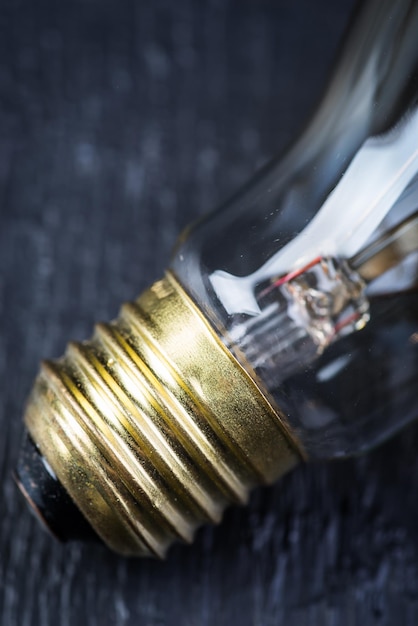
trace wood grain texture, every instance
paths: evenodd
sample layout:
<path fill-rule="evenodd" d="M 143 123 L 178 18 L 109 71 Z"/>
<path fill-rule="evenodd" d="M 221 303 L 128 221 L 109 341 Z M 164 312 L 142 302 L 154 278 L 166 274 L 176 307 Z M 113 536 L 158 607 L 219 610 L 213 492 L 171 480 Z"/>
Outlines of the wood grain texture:
<path fill-rule="evenodd" d="M 337 464 L 302 467 L 272 488 L 256 492 L 248 508 L 229 510 L 221 527 L 201 530 L 193 547 L 175 547 L 165 563 L 122 559 L 99 547 L 57 544 L 44 534 L 27 511 L 10 478 L 22 434 L 21 411 L 41 357 L 58 357 L 68 339 L 88 337 L 94 320 L 115 317 L 120 301 L 130 299 L 161 274 L 179 229 L 233 192 L 251 173 L 291 139 L 319 95 L 352 5 L 352 0 L 259 0 L 203 0 L 103 1 L 3 0 L 0 4 L 0 606 L 0 626 L 215 625 L 394 625 L 418 623 L 418 490 L 417 427 L 412 427 L 368 457 Z"/>

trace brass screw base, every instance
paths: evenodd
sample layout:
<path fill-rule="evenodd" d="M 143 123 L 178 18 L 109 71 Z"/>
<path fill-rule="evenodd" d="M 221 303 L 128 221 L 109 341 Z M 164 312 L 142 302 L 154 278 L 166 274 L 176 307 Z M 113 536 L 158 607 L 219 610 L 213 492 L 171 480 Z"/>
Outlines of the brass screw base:
<path fill-rule="evenodd" d="M 191 541 L 196 528 L 204 522 L 218 522 L 227 504 L 246 502 L 249 490 L 256 485 L 273 481 L 294 465 L 300 458 L 288 435 L 283 421 L 248 375 L 227 350 L 204 318 L 172 275 L 156 283 L 133 304 L 125 304 L 117 320 L 109 324 L 98 324 L 90 341 L 70 344 L 64 357 L 58 361 L 43 363 L 30 398 L 25 418 L 29 432 L 68 493 L 105 543 L 120 554 L 163 557 L 172 540 Z"/>

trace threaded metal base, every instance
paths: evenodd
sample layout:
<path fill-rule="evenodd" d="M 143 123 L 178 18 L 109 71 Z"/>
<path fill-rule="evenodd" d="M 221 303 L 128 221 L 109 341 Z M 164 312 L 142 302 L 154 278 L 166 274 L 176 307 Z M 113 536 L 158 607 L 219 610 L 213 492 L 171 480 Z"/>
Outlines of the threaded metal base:
<path fill-rule="evenodd" d="M 99 535 L 111 548 L 123 554 L 164 556 L 167 547 L 176 539 L 191 542 L 196 527 L 206 522 L 218 522 L 227 504 L 246 502 L 249 490 L 255 485 L 272 481 L 293 466 L 299 459 L 282 420 L 248 375 L 234 359 L 174 278 L 169 274 L 143 294 L 134 304 L 125 304 L 116 322 L 98 325 L 91 341 L 70 344 L 64 357 L 58 362 L 44 362 L 30 398 L 25 417 L 28 430 L 66 490 Z"/>

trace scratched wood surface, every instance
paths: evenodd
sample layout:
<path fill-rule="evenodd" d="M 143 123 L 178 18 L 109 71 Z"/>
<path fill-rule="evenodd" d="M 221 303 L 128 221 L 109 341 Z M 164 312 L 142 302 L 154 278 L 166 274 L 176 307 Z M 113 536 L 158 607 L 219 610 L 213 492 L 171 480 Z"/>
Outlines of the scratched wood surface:
<path fill-rule="evenodd" d="M 301 467 L 275 487 L 255 492 L 248 508 L 229 510 L 221 527 L 201 530 L 193 547 L 175 547 L 165 563 L 121 559 L 102 548 L 54 543 L 32 519 L 10 479 L 22 433 L 21 410 L 41 357 L 59 356 L 68 338 L 86 338 L 95 319 L 111 319 L 122 300 L 129 299 L 161 274 L 178 231 L 192 219 L 216 205 L 291 138 L 320 93 L 353 0 L 200 0 L 107 1 L 1 0 L 0 7 L 0 626 L 215 625 L 394 625 L 418 623 L 418 429 L 413 426 L 370 456 L 337 464 Z"/>

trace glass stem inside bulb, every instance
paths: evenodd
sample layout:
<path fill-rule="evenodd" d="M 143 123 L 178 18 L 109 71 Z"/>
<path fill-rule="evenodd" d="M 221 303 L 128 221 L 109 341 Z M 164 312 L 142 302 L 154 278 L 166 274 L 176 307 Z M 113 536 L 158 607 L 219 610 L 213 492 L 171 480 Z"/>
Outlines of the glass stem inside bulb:
<path fill-rule="evenodd" d="M 365 292 L 366 285 L 358 273 L 352 270 L 345 260 L 332 257 L 317 257 L 305 267 L 274 280 L 268 285 L 261 285 L 257 300 L 261 313 L 255 317 L 249 317 L 232 327 L 229 334 L 232 344 L 241 351 L 256 369 L 262 367 L 270 371 L 276 385 L 299 369 L 301 359 L 307 364 L 313 361 L 332 343 L 342 336 L 363 328 L 369 319 L 369 305 Z"/>
<path fill-rule="evenodd" d="M 275 386 L 299 369 L 301 361 L 307 366 L 324 352 L 332 343 L 349 334 L 363 329 L 370 319 L 370 306 L 367 287 L 418 250 L 418 213 L 415 213 L 359 252 L 356 256 L 349 260 L 332 257 L 317 257 L 305 266 L 271 280 L 258 286 L 256 298 L 260 313 L 256 316 L 248 316 L 231 327 L 228 339 L 231 349 L 242 353 L 257 371 L 261 367 L 269 373 L 266 381 L 269 387 Z"/>

